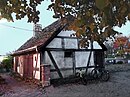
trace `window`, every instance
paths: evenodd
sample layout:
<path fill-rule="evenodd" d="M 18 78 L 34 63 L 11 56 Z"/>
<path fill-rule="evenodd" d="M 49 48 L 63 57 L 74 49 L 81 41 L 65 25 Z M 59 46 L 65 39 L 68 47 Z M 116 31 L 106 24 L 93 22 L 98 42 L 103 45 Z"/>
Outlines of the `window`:
<path fill-rule="evenodd" d="M 72 57 L 73 53 L 72 51 L 65 51 L 64 56 L 65 57 Z"/>

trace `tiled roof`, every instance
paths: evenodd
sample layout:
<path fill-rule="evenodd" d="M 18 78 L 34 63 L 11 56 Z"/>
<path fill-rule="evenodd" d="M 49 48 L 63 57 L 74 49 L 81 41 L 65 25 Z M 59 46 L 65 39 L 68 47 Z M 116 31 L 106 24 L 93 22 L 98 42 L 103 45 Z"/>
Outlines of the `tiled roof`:
<path fill-rule="evenodd" d="M 64 28 L 64 24 L 62 23 L 65 21 L 59 20 L 58 20 L 54 22 L 50 25 L 44 28 L 40 33 L 36 33 L 36 36 L 31 37 L 28 41 L 24 43 L 21 47 L 12 54 L 13 55 L 22 54 L 20 53 L 28 52 L 34 50 L 36 50 L 36 47 L 41 47 L 46 46 L 46 44 L 48 41 L 50 39 L 54 36 L 56 32 L 61 32 L 59 31 L 63 30 L 63 28 L 66 29 L 67 30 L 68 29 L 66 25 L 65 28 Z M 106 51 L 106 47 L 104 46 L 105 45 L 100 43 L 99 45 L 103 48 L 105 48 Z"/>
<path fill-rule="evenodd" d="M 61 20 L 57 20 L 57 21 L 46 27 L 41 31 L 43 32 L 37 33 L 35 34 L 37 35 L 32 37 L 26 42 L 16 51 L 13 53 L 17 53 L 17 52 L 25 50 L 36 46 L 40 46 L 44 44 L 55 32 L 56 30 L 57 32 L 57 28 L 58 30 L 61 26 L 62 28 L 62 21 Z"/>

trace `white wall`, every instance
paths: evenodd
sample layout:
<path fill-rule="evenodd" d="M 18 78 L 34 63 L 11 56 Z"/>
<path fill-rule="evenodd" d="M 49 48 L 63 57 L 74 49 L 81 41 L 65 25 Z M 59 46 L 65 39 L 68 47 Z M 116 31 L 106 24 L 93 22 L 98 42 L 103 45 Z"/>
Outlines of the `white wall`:
<path fill-rule="evenodd" d="M 86 67 L 87 65 L 88 60 L 90 52 L 91 51 L 76 51 L 78 48 L 79 50 L 78 46 L 78 42 L 77 38 L 73 38 L 69 36 L 75 32 L 73 31 L 60 31 L 62 32 L 58 34 L 58 36 L 62 36 L 63 37 L 61 38 L 56 38 L 52 40 L 46 48 L 60 49 L 61 50 L 55 51 L 50 51 L 56 63 L 60 70 L 61 69 L 62 69 L 61 72 L 62 73 L 64 77 L 66 77 L 73 74 L 73 65 L 75 64 L 77 68 L 78 67 Z M 55 68 L 52 63 L 50 58 L 47 52 L 45 52 L 44 59 L 44 63 L 42 64 L 47 64 L 51 65 L 51 69 L 55 69 Z M 64 55 L 64 51 L 62 49 L 72 49 L 75 55 L 73 55 L 72 59 L 71 57 L 65 58 Z M 51 78 L 57 78 L 59 77 L 56 71 L 55 72 L 51 72 Z M 93 52 L 92 53 L 89 66 L 90 66 L 94 65 L 94 61 Z M 94 48 L 98 49 L 102 49 L 101 48 L 98 44 L 99 43 L 94 42 L 95 45 Z M 70 68 L 67 70 L 63 70 L 63 68 Z M 71 38 L 66 38 L 66 37 L 70 37 Z M 65 35 L 65 38 L 62 38 L 64 37 Z M 70 69 L 71 67 L 72 69 Z"/>
<path fill-rule="evenodd" d="M 65 37 L 70 37 L 68 38 L 63 38 L 63 41 L 62 38 L 56 38 L 51 41 L 47 47 L 48 48 L 62 48 L 62 43 L 64 40 L 64 48 L 67 49 L 72 49 L 76 48 L 77 49 L 78 48 L 77 39 L 75 38 L 71 39 L 69 38 L 72 38 L 72 37 L 69 36 L 73 33 L 75 32 L 73 31 L 62 31 L 57 35 L 60 36 L 64 37 L 63 36 Z"/>
<path fill-rule="evenodd" d="M 75 52 L 75 57 L 76 63 L 76 67 L 80 67 L 83 66 L 83 67 L 87 66 L 87 64 L 90 52 L 86 51 L 87 52 L 83 51 L 84 52 L 79 51 L 77 52 Z M 94 62 L 93 52 L 92 51 L 91 59 L 89 65 L 89 66 L 93 66 Z"/>
<path fill-rule="evenodd" d="M 33 57 L 33 69 L 34 67 L 33 74 L 34 78 L 41 80 L 40 79 L 40 54 L 38 53 L 39 54 L 34 54 Z M 34 70 L 37 68 L 39 70 Z"/>
<path fill-rule="evenodd" d="M 75 58 L 76 64 L 76 68 L 79 67 L 87 67 L 89 57 L 90 53 L 90 51 L 77 51 L 79 52 L 75 52 Z M 93 52 L 92 52 L 89 64 L 89 66 L 94 66 L 94 56 Z M 86 73 L 90 73 L 93 68 L 88 68 L 88 72 Z M 84 70 L 86 70 L 85 68 Z"/>
<path fill-rule="evenodd" d="M 70 57 L 66 58 L 64 56 L 64 51 L 51 51 L 51 53 L 56 63 L 59 68 L 60 69 L 61 69 L 61 74 L 62 72 L 63 77 L 66 77 L 70 75 L 73 75 L 73 58 L 68 58 Z M 75 61 L 76 68 L 81 67 L 86 67 L 87 65 L 88 60 L 90 52 L 88 51 L 75 51 L 74 61 Z M 51 69 L 53 69 L 54 71 L 55 68 L 47 52 L 45 52 L 45 58 L 44 56 L 45 60 L 45 64 L 47 64 L 51 65 Z M 59 77 L 56 71 L 55 72 L 51 72 L 51 79 L 55 78 L 59 78 Z M 93 66 L 94 65 L 94 61 L 93 52 L 92 53 L 89 66 Z M 67 68 L 70 70 L 62 70 L 63 69 L 65 68 L 67 69 Z M 91 72 L 89 71 L 93 68 L 89 69 L 88 68 L 88 72 Z"/>
<path fill-rule="evenodd" d="M 69 37 L 71 38 L 63 38 L 63 41 L 62 38 L 55 38 L 50 42 L 46 48 L 62 48 L 62 43 L 64 40 L 64 48 L 67 49 L 78 49 L 78 39 L 76 37 L 72 37 L 70 35 L 76 32 L 72 31 L 62 31 L 57 35 L 60 36 L 65 37 Z M 96 49 L 102 49 L 100 45 L 95 41 L 93 43 L 93 48 Z M 88 49 L 92 49 L 90 47 L 92 46 L 89 45 Z M 79 48 L 82 49 L 87 49 L 85 48 Z"/>
<path fill-rule="evenodd" d="M 73 66 L 72 62 L 72 58 L 64 58 L 64 51 L 51 51 L 51 53 L 56 63 L 60 70 L 61 69 L 68 68 L 72 68 Z M 51 60 L 50 59 L 50 58 L 47 52 L 45 52 L 45 58 L 44 56 L 45 60 L 45 62 L 44 60 L 45 64 L 47 64 L 51 65 L 51 69 L 53 69 L 54 71 L 55 68 Z M 56 71 L 55 72 L 51 72 L 51 78 L 59 78 L 59 77 Z M 66 72 L 61 70 L 62 75 L 65 77 L 69 74 L 67 73 L 71 74 L 70 73 L 72 74 L 73 73 L 71 69 L 71 72 L 69 71 Z"/>
<path fill-rule="evenodd" d="M 52 42 L 51 40 L 51 44 L 50 42 L 47 46 L 47 48 L 62 48 L 62 43 L 61 45 L 62 41 L 60 38 L 54 38 Z"/>
<path fill-rule="evenodd" d="M 66 38 L 68 39 L 64 39 L 65 47 L 67 49 L 78 49 L 78 40 L 76 39 L 72 39 L 74 38 L 70 39 Z"/>

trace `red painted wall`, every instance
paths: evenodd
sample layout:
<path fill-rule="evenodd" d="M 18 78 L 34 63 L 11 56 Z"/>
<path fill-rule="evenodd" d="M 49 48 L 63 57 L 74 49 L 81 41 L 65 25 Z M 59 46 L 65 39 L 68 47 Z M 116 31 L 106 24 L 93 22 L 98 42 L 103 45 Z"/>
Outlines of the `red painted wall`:
<path fill-rule="evenodd" d="M 24 59 L 23 72 L 23 77 L 28 78 L 32 78 L 33 76 L 33 55 L 32 54 L 30 55 L 24 55 Z"/>

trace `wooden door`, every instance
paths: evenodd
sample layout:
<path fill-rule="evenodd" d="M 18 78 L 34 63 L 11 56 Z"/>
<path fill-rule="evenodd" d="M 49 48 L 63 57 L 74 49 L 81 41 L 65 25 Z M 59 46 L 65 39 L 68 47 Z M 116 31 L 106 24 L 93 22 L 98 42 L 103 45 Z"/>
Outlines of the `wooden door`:
<path fill-rule="evenodd" d="M 24 58 L 24 77 L 27 78 L 32 78 L 33 76 L 33 56 L 31 55 L 26 55 Z"/>
<path fill-rule="evenodd" d="M 94 63 L 97 67 L 97 65 L 103 67 L 104 67 L 104 51 L 95 51 L 94 54 Z"/>
<path fill-rule="evenodd" d="M 33 77 L 33 56 L 31 55 L 29 56 L 28 57 L 28 69 L 27 67 L 28 73 L 28 77 Z"/>

